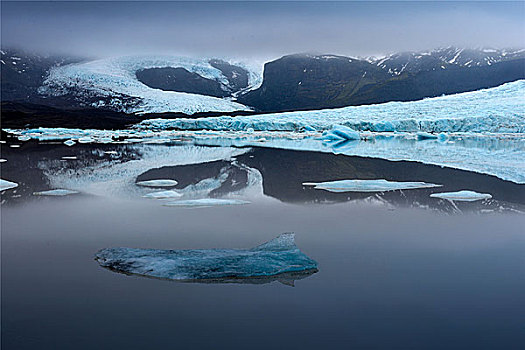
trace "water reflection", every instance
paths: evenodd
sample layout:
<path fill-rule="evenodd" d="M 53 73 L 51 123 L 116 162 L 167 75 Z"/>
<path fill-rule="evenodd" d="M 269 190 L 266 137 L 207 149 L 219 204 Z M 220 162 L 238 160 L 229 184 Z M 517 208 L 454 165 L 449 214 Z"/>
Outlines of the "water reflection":
<path fill-rule="evenodd" d="M 197 146 L 189 144 L 172 146 L 135 144 L 81 145 L 71 148 L 61 144 L 40 144 L 30 140 L 17 149 L 7 149 L 2 156 L 8 158 L 8 162 L 2 164 L 2 177 L 18 182 L 18 188 L 2 192 L 2 202 L 6 204 L 21 202 L 29 198 L 36 200 L 32 193 L 57 188 L 80 191 L 82 195 L 124 196 L 131 199 L 138 199 L 152 191 L 135 185 L 136 182 L 162 178 L 175 179 L 179 182 L 174 188 L 185 199 L 236 197 L 242 199 L 247 196 L 270 197 L 284 202 L 297 204 L 350 202 L 362 204 L 382 205 L 388 208 L 404 206 L 426 208 L 450 213 L 466 211 L 489 212 L 525 212 L 525 186 L 502 180 L 493 176 L 413 162 L 398 161 L 394 162 L 380 159 L 315 152 L 285 150 L 259 147 L 245 148 Z M 323 182 L 344 179 L 385 179 L 391 181 L 419 181 L 444 185 L 438 189 L 417 189 L 374 193 L 358 192 L 331 193 L 303 186 L 304 182 Z M 468 190 L 492 194 L 492 199 L 474 202 L 454 202 L 429 196 L 436 192 L 452 192 L 461 190 Z M 349 141 L 343 147 L 351 147 L 355 142 Z M 423 142 L 439 142 L 432 140 Z"/>

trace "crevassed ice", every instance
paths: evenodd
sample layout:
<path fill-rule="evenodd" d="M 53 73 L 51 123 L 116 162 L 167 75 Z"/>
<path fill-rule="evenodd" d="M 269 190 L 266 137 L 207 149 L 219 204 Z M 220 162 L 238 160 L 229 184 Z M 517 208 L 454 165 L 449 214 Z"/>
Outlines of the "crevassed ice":
<path fill-rule="evenodd" d="M 142 83 L 136 77 L 136 71 L 140 69 L 170 67 L 180 67 L 209 79 L 217 80 L 227 84 L 227 79 L 223 75 L 221 71 L 211 66 L 207 59 L 198 59 L 174 56 L 147 56 L 125 56 L 72 64 L 56 67 L 50 70 L 49 74 L 39 91 L 44 94 L 58 96 L 67 94 L 73 91 L 82 94 L 86 97 L 99 96 L 114 98 L 109 104 L 130 113 L 146 113 L 179 112 L 190 114 L 209 111 L 226 112 L 241 110 L 251 110 L 247 106 L 225 99 L 202 95 L 153 89 Z M 119 99 L 121 95 L 135 97 L 141 99 L 140 104 L 127 106 Z M 254 84 L 257 80 L 254 71 L 249 76 Z M 99 103 L 106 103 L 101 100 Z"/>
<path fill-rule="evenodd" d="M 244 279 L 258 277 L 278 276 L 282 274 L 317 270 L 317 263 L 299 250 L 295 243 L 293 233 L 285 233 L 266 243 L 251 249 L 207 249 L 185 250 L 169 250 L 122 248 L 113 248 L 103 249 L 96 253 L 95 260 L 102 266 L 121 273 L 181 281 L 203 281 L 231 279 Z"/>
<path fill-rule="evenodd" d="M 476 201 L 480 200 L 491 199 L 493 195 L 486 193 L 480 193 L 472 191 L 466 190 L 463 190 L 455 192 L 450 192 L 434 193 L 430 195 L 430 197 L 437 198 L 445 199 L 453 201 Z"/>
<path fill-rule="evenodd" d="M 421 182 L 401 182 L 389 181 L 384 179 L 364 180 L 352 179 L 350 180 L 342 180 L 323 182 L 316 183 L 314 182 L 306 182 L 302 184 L 305 186 L 312 186 L 316 189 L 326 190 L 332 192 L 382 192 L 398 190 L 418 189 L 427 188 L 439 187 L 443 185 Z"/>
<path fill-rule="evenodd" d="M 170 120 L 162 119 L 146 120 L 138 124 L 138 128 L 161 130 L 166 129 L 191 130 L 217 130 L 224 131 L 252 129 L 256 131 L 300 131 L 313 129 L 319 131 L 327 130 L 336 125 L 342 125 L 358 131 L 375 131 L 380 132 L 391 131 L 415 132 L 422 131 L 435 133 L 444 132 L 480 132 L 525 133 L 525 80 L 520 80 L 493 88 L 409 102 L 391 102 L 380 104 L 308 111 L 303 111 L 231 117 L 227 116 L 193 119 L 187 118 Z"/>

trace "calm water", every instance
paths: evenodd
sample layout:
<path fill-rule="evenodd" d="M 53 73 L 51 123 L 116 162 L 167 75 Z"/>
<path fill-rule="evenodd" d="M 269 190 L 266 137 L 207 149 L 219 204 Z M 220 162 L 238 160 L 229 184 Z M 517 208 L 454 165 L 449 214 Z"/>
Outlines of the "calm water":
<path fill-rule="evenodd" d="M 1 154 L 9 161 L 2 165 L 2 177 L 21 182 L 17 192 L 4 192 L 2 210 L 2 349 L 46 349 L 267 348 L 488 349 L 519 349 L 525 342 L 525 217 L 520 211 L 525 201 L 523 187 L 485 176 L 427 166 L 385 162 L 340 156 L 258 149 L 235 157 L 238 161 L 157 168 L 152 161 L 137 172 L 118 167 L 121 173 L 134 175 L 132 180 L 93 179 L 92 170 L 98 161 L 121 162 L 145 156 L 128 149 L 113 160 L 93 150 L 98 147 L 86 146 L 69 149 L 59 145 L 30 145 Z M 276 281 L 265 284 L 208 284 L 171 282 L 118 274 L 100 267 L 92 258 L 99 249 L 115 246 L 168 249 L 217 248 L 250 248 L 292 230 L 300 250 L 318 262 L 320 271 L 289 286 Z M 457 190 L 467 184 L 474 190 L 490 189 L 495 201 L 454 206 L 445 201 L 428 199 L 429 189 L 379 194 L 335 194 L 301 187 L 301 182 L 350 178 L 356 174 L 364 178 L 407 179 L 443 183 L 443 190 Z M 193 209 L 163 207 L 159 201 L 141 198 L 132 181 L 174 175 L 186 186 L 217 175 L 225 167 L 229 185 L 222 185 L 208 195 L 220 197 L 236 192 L 251 201 L 250 205 Z M 51 187 L 50 183 L 68 183 L 82 183 L 88 193 L 62 198 L 33 197 L 29 193 Z M 263 184 L 249 184 L 249 177 L 239 164 L 259 170 Z M 44 172 L 66 166 L 74 170 L 59 178 Z M 55 161 L 72 153 L 78 155 L 77 163 Z M 301 167 L 292 160 L 303 159 Z M 174 146 L 169 152 L 180 152 Z"/>

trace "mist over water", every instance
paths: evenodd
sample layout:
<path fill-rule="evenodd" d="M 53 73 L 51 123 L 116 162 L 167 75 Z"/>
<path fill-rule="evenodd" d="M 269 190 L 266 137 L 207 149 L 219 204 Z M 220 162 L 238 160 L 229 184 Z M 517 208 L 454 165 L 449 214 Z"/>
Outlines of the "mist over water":
<path fill-rule="evenodd" d="M 523 15 L 525 8 L 524 2 L 302 2 L 2 2 L 2 47 L 14 46 L 40 52 L 73 54 L 91 57 L 143 53 L 162 53 L 190 55 L 238 57 L 266 59 L 297 52 L 312 52 L 340 54 L 354 56 L 378 55 L 409 50 L 422 50 L 451 45 L 463 47 L 520 47 L 524 45 L 523 30 Z"/>

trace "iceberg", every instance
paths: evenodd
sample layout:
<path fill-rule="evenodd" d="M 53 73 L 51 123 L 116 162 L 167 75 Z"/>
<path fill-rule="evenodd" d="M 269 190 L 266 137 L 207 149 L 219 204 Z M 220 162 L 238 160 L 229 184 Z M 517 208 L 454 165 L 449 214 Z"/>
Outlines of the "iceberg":
<path fill-rule="evenodd" d="M 71 140 L 67 140 L 63 143 L 67 146 L 72 146 L 76 144 L 75 141 Z"/>
<path fill-rule="evenodd" d="M 0 163 L 7 162 L 7 159 L 0 159 Z"/>
<path fill-rule="evenodd" d="M 222 199 L 206 198 L 202 198 L 204 199 L 199 199 L 183 200 L 164 203 L 163 206 L 176 207 L 198 208 L 207 207 L 217 206 L 234 205 L 240 205 L 247 204 L 251 203 L 248 201 L 233 199 Z"/>
<path fill-rule="evenodd" d="M 136 185 L 148 187 L 172 187 L 177 185 L 178 183 L 177 181 L 170 179 L 155 179 L 157 180 L 152 180 L 142 181 L 136 182 Z"/>
<path fill-rule="evenodd" d="M 285 233 L 270 241 L 251 249 L 207 249 L 185 250 L 169 250 L 122 248 L 108 248 L 98 251 L 95 255 L 95 260 L 103 267 L 123 274 L 185 282 L 224 283 L 263 283 L 274 280 L 287 279 L 291 279 L 293 284 L 293 275 L 310 274 L 317 272 L 318 263 L 307 256 L 296 246 L 293 233 Z"/>
<path fill-rule="evenodd" d="M 14 188 L 18 187 L 18 185 L 17 183 L 2 179 L 0 179 L 0 191 L 4 191 L 5 190 Z"/>
<path fill-rule="evenodd" d="M 53 189 L 55 190 L 50 190 L 37 192 L 33 192 L 33 195 L 40 196 L 65 196 L 74 194 L 78 194 L 79 192 L 77 191 L 65 189 Z"/>
<path fill-rule="evenodd" d="M 454 192 L 450 192 L 434 193 L 430 195 L 430 197 L 444 199 L 452 201 L 465 201 L 469 202 L 481 200 L 491 199 L 493 195 L 485 193 L 478 193 L 473 191 L 465 190 Z"/>
<path fill-rule="evenodd" d="M 317 183 L 313 182 L 307 182 L 303 183 L 303 186 L 314 186 L 315 189 L 320 189 L 332 192 L 383 192 L 399 190 L 417 189 L 439 187 L 443 185 L 421 182 L 396 182 L 383 179 L 371 180 L 360 180 L 354 179 L 352 180 L 341 180 Z"/>
<path fill-rule="evenodd" d="M 176 191 L 170 190 L 168 191 L 161 191 L 149 193 L 143 196 L 143 197 L 148 198 L 159 199 L 174 198 L 178 198 L 183 196 L 184 195 Z"/>

